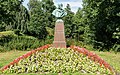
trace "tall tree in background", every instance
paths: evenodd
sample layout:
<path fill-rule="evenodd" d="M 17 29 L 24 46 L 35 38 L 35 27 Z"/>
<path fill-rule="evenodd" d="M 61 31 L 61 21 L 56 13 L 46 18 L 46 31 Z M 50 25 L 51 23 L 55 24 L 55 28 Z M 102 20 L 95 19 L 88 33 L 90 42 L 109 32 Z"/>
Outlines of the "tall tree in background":
<path fill-rule="evenodd" d="M 44 15 L 46 22 L 46 26 L 52 28 L 54 28 L 55 24 L 55 18 L 52 14 L 53 10 L 55 10 L 56 6 L 54 4 L 53 0 L 43 0 L 41 1 L 42 5 L 42 9 L 44 13 Z"/>
<path fill-rule="evenodd" d="M 73 20 L 74 18 L 73 25 L 74 23 L 74 28 L 73 32 L 74 30 L 74 35 L 73 35 L 75 39 L 79 41 L 83 41 L 83 36 L 85 28 L 85 25 L 83 23 L 84 19 L 83 16 L 83 12 L 81 8 L 78 8 L 78 10 L 74 16 Z"/>
<path fill-rule="evenodd" d="M 16 12 L 15 27 L 13 27 L 23 33 L 27 33 L 28 31 L 28 23 L 30 18 L 28 10 L 22 5 L 20 5 L 20 11 L 18 12 Z"/>
<path fill-rule="evenodd" d="M 54 32 L 55 22 L 55 18 L 52 14 L 53 10 L 55 10 L 56 6 L 54 4 L 53 0 L 43 0 L 41 1 L 42 5 L 42 9 L 44 13 L 44 17 L 46 17 L 44 19 L 46 27 L 46 29 L 48 33 L 47 37 L 48 36 L 47 38 L 53 38 L 54 35 L 53 30 Z"/>
<path fill-rule="evenodd" d="M 42 8 L 42 5 L 40 1 L 36 0 L 29 0 L 29 4 L 30 16 L 30 20 L 28 28 L 29 34 L 33 36 L 37 37 L 41 39 L 45 37 L 47 34 L 45 27 L 44 16 L 44 14 L 41 8 Z"/>
<path fill-rule="evenodd" d="M 20 10 L 20 5 L 22 4 L 23 0 L 0 0 L 0 31 L 7 30 L 14 29 L 13 26 L 14 28 L 14 24 L 16 13 L 17 12 L 21 11 Z"/>
<path fill-rule="evenodd" d="M 74 28 L 73 21 L 74 14 L 71 10 L 71 8 L 69 4 L 68 3 L 65 9 L 65 10 L 67 13 L 67 14 L 63 19 L 65 23 L 65 34 L 67 38 L 73 38 L 73 32 Z"/>
<path fill-rule="evenodd" d="M 53 24 L 54 19 L 52 15 L 52 12 L 55 8 L 53 1 L 54 0 L 41 0 L 43 1 L 35 0 L 30 0 L 29 3 L 30 17 L 29 29 L 30 35 L 32 35 L 41 39 L 46 37 L 47 36 L 47 32 L 46 27 L 50 27 L 53 28 L 54 27 Z"/>
<path fill-rule="evenodd" d="M 107 49 L 109 50 L 116 42 L 120 41 L 120 39 L 117 39 L 113 38 L 113 36 L 114 34 L 112 33 L 116 32 L 117 29 L 120 30 L 118 29 L 120 25 L 120 14 L 119 16 L 120 10 L 119 11 L 120 7 L 120 0 L 96 0 L 98 1 L 92 0 L 83 0 L 83 9 L 86 16 L 87 22 L 87 23 L 92 31 L 93 31 L 94 37 L 93 36 L 94 40 L 94 46 L 98 48 Z"/>

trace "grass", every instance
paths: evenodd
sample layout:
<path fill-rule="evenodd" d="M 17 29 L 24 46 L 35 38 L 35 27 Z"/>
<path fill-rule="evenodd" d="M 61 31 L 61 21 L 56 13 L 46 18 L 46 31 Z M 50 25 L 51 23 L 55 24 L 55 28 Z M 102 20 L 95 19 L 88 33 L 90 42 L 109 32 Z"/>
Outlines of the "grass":
<path fill-rule="evenodd" d="M 95 53 L 99 55 L 99 56 L 105 60 L 111 65 L 114 67 L 112 68 L 115 68 L 120 74 L 120 59 L 119 61 L 120 57 L 120 53 L 115 54 L 114 52 L 101 52 L 95 51 Z M 5 53 L 0 53 L 0 68 L 10 63 L 11 62 L 16 58 L 26 53 L 27 52 L 29 51 L 19 51 L 13 50 L 15 51 L 3 52 Z M 31 73 L 29 74 L 18 74 L 21 75 L 40 75 L 35 73 Z M 78 72 L 74 73 L 74 74 L 75 75 L 89 75 L 87 74 L 81 74 Z M 62 75 L 60 74 L 41 74 L 44 75 Z M 67 73 L 63 74 L 66 75 L 73 75 L 73 74 Z M 19 75 L 17 74 L 8 74 L 11 75 Z M 0 74 L 3 75 L 7 75 L 5 74 Z"/>
<path fill-rule="evenodd" d="M 117 54 L 113 52 L 101 52 L 95 51 L 96 55 L 97 54 L 111 65 L 116 71 L 120 73 L 120 59 L 119 61 L 120 57 L 120 52 L 117 53 Z"/>
<path fill-rule="evenodd" d="M 15 51 L 3 52 L 5 53 L 0 53 L 0 68 L 8 64 L 18 57 L 26 53 L 28 51 L 19 51 L 13 50 Z"/>

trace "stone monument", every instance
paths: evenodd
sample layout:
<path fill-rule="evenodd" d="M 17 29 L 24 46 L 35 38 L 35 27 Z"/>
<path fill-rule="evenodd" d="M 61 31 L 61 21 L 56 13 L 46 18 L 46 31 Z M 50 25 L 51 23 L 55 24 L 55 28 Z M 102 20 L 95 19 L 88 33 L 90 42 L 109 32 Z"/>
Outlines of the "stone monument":
<path fill-rule="evenodd" d="M 53 47 L 58 48 L 58 47 L 62 48 L 66 48 L 65 34 L 64 31 L 64 23 L 62 19 L 60 19 L 66 15 L 68 14 L 62 9 L 63 5 L 61 4 L 59 4 L 57 9 L 54 10 L 52 14 L 57 18 L 57 20 L 55 24 L 55 29 L 54 36 Z"/>

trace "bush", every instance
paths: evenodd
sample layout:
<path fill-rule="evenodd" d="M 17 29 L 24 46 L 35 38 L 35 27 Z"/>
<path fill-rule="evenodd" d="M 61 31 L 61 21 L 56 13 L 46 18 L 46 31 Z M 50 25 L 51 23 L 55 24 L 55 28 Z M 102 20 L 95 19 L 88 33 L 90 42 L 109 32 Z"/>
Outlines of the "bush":
<path fill-rule="evenodd" d="M 18 35 L 20 35 L 20 31 L 21 30 L 17 29 L 13 31 L 15 32 L 14 33 Z"/>
<path fill-rule="evenodd" d="M 37 39 L 33 39 L 27 38 L 23 36 L 17 36 L 19 37 L 15 37 L 9 42 L 4 44 L 5 47 L 9 49 L 6 50 L 14 50 L 12 49 L 21 50 L 26 50 L 33 49 L 40 46 L 41 44 L 39 40 Z"/>
<path fill-rule="evenodd" d="M 81 41 L 78 41 L 74 39 L 66 39 L 67 47 L 71 47 L 69 46 L 74 45 L 78 46 L 83 47 L 89 50 L 97 50 L 93 48 L 93 45 L 87 44 Z"/>
<path fill-rule="evenodd" d="M 5 52 L 6 51 L 4 47 L 2 46 L 0 46 L 0 52 Z"/>
<path fill-rule="evenodd" d="M 120 45 L 119 44 L 115 44 L 111 49 L 111 51 L 120 52 Z"/>
<path fill-rule="evenodd" d="M 13 31 L 7 31 L 3 32 L 0 32 L 0 45 L 3 46 L 4 46 L 4 43 L 6 43 L 10 41 L 11 41 L 14 36 L 18 36 L 16 35 L 15 35 Z"/>
<path fill-rule="evenodd" d="M 34 37 L 30 36 L 23 35 L 19 36 L 17 35 L 12 31 L 7 31 L 5 32 L 0 32 L 0 52 L 2 52 L 12 50 L 14 49 L 19 50 L 29 50 L 37 48 L 37 47 L 42 46 L 44 45 L 52 42 L 53 41 L 49 39 L 47 40 L 40 40 Z"/>
<path fill-rule="evenodd" d="M 78 41 L 74 39 L 67 39 L 66 42 L 68 47 L 71 45 L 76 45 L 82 47 L 84 47 L 85 44 L 81 41 Z"/>

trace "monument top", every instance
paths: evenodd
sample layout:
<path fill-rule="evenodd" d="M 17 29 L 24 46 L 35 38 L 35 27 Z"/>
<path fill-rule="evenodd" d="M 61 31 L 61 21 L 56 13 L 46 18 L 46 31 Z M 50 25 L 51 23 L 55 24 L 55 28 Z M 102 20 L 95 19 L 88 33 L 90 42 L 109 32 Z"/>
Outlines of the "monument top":
<path fill-rule="evenodd" d="M 64 6 L 62 4 L 58 4 L 58 8 L 57 8 L 51 13 L 58 19 L 60 19 L 66 15 L 67 15 L 67 12 L 61 8 Z"/>

